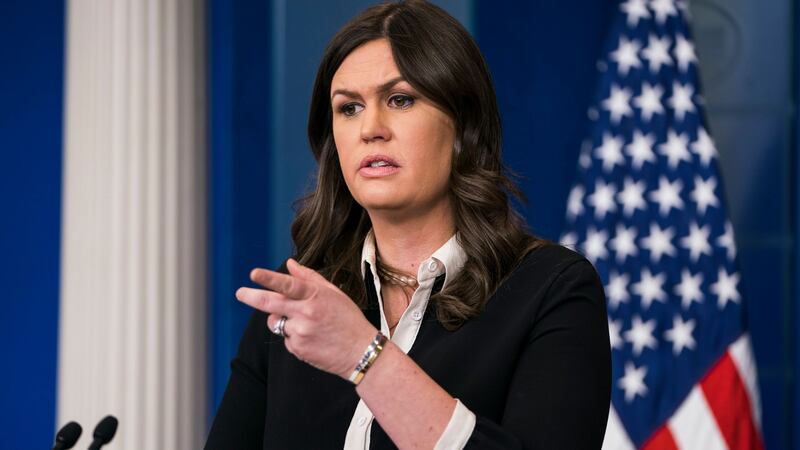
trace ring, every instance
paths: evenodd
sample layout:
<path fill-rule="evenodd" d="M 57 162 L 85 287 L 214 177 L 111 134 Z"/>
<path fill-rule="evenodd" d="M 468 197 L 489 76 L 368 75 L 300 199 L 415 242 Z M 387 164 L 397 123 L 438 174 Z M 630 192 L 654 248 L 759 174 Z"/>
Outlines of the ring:
<path fill-rule="evenodd" d="M 288 318 L 286 316 L 282 316 L 276 324 L 272 331 L 275 334 L 283 337 L 287 337 L 284 330 L 286 322 Z"/>

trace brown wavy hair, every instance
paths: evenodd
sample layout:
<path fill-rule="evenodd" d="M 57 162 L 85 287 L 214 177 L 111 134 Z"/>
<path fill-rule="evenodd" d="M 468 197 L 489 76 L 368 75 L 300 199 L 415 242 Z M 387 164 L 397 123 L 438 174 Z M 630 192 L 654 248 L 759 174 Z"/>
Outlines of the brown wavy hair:
<path fill-rule="evenodd" d="M 370 41 L 383 38 L 389 42 L 396 65 L 405 80 L 449 115 L 455 123 L 456 135 L 449 187 L 459 241 L 467 256 L 462 272 L 431 298 L 438 320 L 447 330 L 455 330 L 482 311 L 489 298 L 527 253 L 546 242 L 527 233 L 520 217 L 511 207 L 510 197 L 522 198 L 521 193 L 507 175 L 501 159 L 501 124 L 494 90 L 486 63 L 476 44 L 466 30 L 452 17 L 440 8 L 425 1 L 413 0 L 370 7 L 345 25 L 333 38 L 323 55 L 313 88 L 308 124 L 308 134 L 311 148 L 319 166 L 315 190 L 299 202 L 299 210 L 291 229 L 299 262 L 316 269 L 345 292 L 363 309 L 367 306 L 365 286 L 361 275 L 360 260 L 363 242 L 371 224 L 368 214 L 353 198 L 344 181 L 333 136 L 330 94 L 332 78 L 342 62 L 354 49 Z"/>

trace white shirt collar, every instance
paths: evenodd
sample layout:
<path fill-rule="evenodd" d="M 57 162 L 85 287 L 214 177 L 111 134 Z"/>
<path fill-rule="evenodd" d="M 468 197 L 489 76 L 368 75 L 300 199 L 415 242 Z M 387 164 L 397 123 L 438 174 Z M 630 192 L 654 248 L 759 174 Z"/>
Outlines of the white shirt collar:
<path fill-rule="evenodd" d="M 461 270 L 466 262 L 467 256 L 459 242 L 458 232 L 440 247 L 428 258 L 421 262 L 418 268 L 417 279 L 419 283 L 431 278 L 435 278 L 442 274 L 445 274 L 445 280 L 442 289 L 454 279 Z M 374 233 L 371 229 L 365 238 L 362 250 L 361 265 L 362 277 L 366 277 L 366 267 L 364 263 L 367 261 L 372 268 L 376 267 L 376 257 L 377 251 Z"/>

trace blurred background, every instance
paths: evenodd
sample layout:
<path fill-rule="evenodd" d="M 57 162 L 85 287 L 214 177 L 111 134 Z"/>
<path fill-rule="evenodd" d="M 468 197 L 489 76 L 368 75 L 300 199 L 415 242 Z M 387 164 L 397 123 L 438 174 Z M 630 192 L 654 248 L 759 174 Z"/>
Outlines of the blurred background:
<path fill-rule="evenodd" d="M 70 420 L 80 420 L 87 434 L 104 413 L 114 413 L 121 419 L 120 434 L 109 448 L 200 448 L 229 375 L 228 365 L 250 312 L 232 296 L 254 266 L 276 267 L 291 253 L 292 203 L 311 187 L 315 165 L 305 135 L 309 96 L 317 64 L 328 40 L 348 19 L 374 2 L 354 0 L 146 0 L 4 1 L 0 3 L 0 351 L 0 448 L 47 448 L 56 429 Z M 797 247 L 798 142 L 797 137 L 798 1 L 694 0 L 688 2 L 710 132 L 716 142 L 741 268 L 741 288 L 757 365 L 766 449 L 800 448 L 800 396 L 796 382 L 800 353 Z M 535 233 L 556 240 L 563 231 L 567 196 L 576 177 L 578 155 L 589 128 L 587 110 L 596 97 L 599 59 L 619 3 L 613 0 L 535 1 L 444 0 L 435 2 L 461 21 L 476 39 L 492 70 L 503 120 L 505 161 L 518 175 L 530 202 L 521 209 Z"/>

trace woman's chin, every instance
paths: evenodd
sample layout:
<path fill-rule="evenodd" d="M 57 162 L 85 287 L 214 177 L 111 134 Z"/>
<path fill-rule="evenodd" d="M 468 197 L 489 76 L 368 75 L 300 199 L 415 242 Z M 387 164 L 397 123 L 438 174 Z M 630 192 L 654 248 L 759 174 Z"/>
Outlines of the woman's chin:
<path fill-rule="evenodd" d="M 384 210 L 401 209 L 409 203 L 408 195 L 403 195 L 403 190 L 399 184 L 392 185 L 388 184 L 383 185 L 377 183 L 367 186 L 358 186 L 358 188 L 350 191 L 358 203 L 366 210 Z"/>
<path fill-rule="evenodd" d="M 393 198 L 371 198 L 360 203 L 364 209 L 370 212 L 383 212 L 402 211 L 406 206 L 395 197 Z"/>

